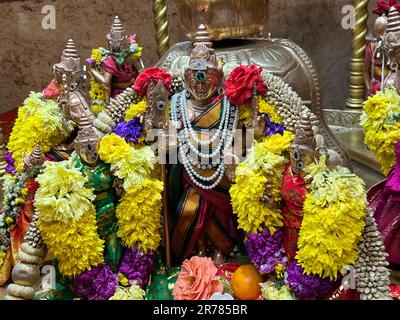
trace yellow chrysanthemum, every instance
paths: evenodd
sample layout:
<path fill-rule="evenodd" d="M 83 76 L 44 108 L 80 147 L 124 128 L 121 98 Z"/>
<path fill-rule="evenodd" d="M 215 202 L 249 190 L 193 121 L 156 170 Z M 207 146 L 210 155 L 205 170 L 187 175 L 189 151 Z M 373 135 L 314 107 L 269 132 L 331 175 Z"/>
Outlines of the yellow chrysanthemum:
<path fill-rule="evenodd" d="M 146 111 L 146 100 L 145 98 L 136 104 L 133 104 L 126 112 L 124 120 L 127 122 L 138 116 L 142 114 Z"/>
<path fill-rule="evenodd" d="M 140 58 L 142 57 L 143 47 L 137 46 L 137 50 L 138 49 L 136 53 L 133 54 L 134 57 Z"/>
<path fill-rule="evenodd" d="M 395 89 L 388 89 L 383 92 L 378 92 L 375 96 L 371 97 L 364 103 L 363 112 L 360 118 L 362 122 L 360 122 L 364 129 L 365 137 L 365 142 L 377 158 L 381 166 L 382 171 L 386 176 L 396 163 L 395 150 L 396 143 L 400 140 L 400 114 L 400 98 Z"/>
<path fill-rule="evenodd" d="M 274 282 L 269 280 L 267 282 L 260 284 L 261 288 L 262 296 L 265 300 L 295 300 L 295 297 L 293 293 L 290 288 L 286 285 L 281 286 L 281 287 L 277 286 Z"/>
<path fill-rule="evenodd" d="M 99 49 L 94 49 L 92 50 L 90 58 L 95 60 L 96 64 L 96 65 L 100 65 L 102 57 L 103 57 L 102 50 L 103 52 L 103 48 L 97 48 Z"/>
<path fill-rule="evenodd" d="M 13 218 L 9 216 L 5 218 L 5 222 L 8 224 L 10 224 L 14 222 Z"/>
<path fill-rule="evenodd" d="M 118 280 L 121 285 L 126 287 L 127 286 L 129 285 L 129 281 L 127 277 L 124 274 L 120 273 L 118 275 Z"/>
<path fill-rule="evenodd" d="M 280 117 L 276 111 L 276 108 L 265 100 L 262 96 L 258 96 L 259 112 L 267 114 L 271 116 L 271 118 L 270 120 L 275 123 L 282 123 L 283 119 Z"/>
<path fill-rule="evenodd" d="M 98 83 L 94 80 L 91 80 L 90 83 L 91 87 L 89 93 L 90 96 L 93 101 L 105 101 L 106 95 L 105 89 Z"/>
<path fill-rule="evenodd" d="M 151 249 L 156 250 L 160 241 L 159 227 L 161 227 L 160 216 L 162 205 L 162 197 L 163 183 L 158 180 L 145 179 L 139 185 L 134 185 L 127 190 L 116 209 L 116 214 L 119 226 L 117 234 L 121 239 L 123 244 L 128 247 L 132 247 L 138 244 L 138 248 L 147 251 Z"/>
<path fill-rule="evenodd" d="M 156 157 L 151 147 L 147 146 L 142 148 L 136 149 L 130 146 L 130 151 L 128 155 L 124 158 L 116 163 L 112 164 L 111 169 L 114 174 L 119 178 L 124 180 L 123 185 L 124 190 L 128 190 L 131 186 L 139 184 L 150 175 L 153 169 L 156 162 Z"/>
<path fill-rule="evenodd" d="M 113 133 L 106 136 L 101 139 L 98 153 L 101 160 L 107 163 L 112 164 L 117 162 L 128 156 L 131 148 L 127 142 L 123 138 Z"/>
<path fill-rule="evenodd" d="M 137 285 L 134 285 L 129 288 L 118 286 L 115 293 L 109 300 L 144 300 L 145 295 L 145 291 Z"/>
<path fill-rule="evenodd" d="M 271 137 L 267 137 L 260 142 L 256 142 L 254 146 L 250 151 L 248 158 L 242 163 L 237 166 L 235 182 L 231 187 L 230 192 L 232 203 L 234 213 L 238 215 L 238 223 L 240 228 L 249 233 L 257 233 L 267 226 L 272 234 L 275 233 L 277 227 L 283 226 L 283 217 L 280 209 L 266 204 L 262 199 L 268 181 L 272 186 L 270 194 L 275 202 L 279 203 L 281 199 L 280 192 L 280 188 L 282 183 L 283 173 L 287 160 L 282 154 L 289 147 L 294 134 L 286 131 L 283 136 L 277 134 Z"/>
<path fill-rule="evenodd" d="M 95 208 L 91 201 L 95 198 L 92 189 L 87 189 L 84 185 L 88 180 L 73 165 L 73 161 L 69 160 L 56 163 L 47 162 L 43 173 L 36 178 L 40 185 L 35 195 L 35 207 L 39 214 L 37 225 L 40 230 L 44 242 L 48 248 L 51 255 L 55 257 L 58 261 L 60 273 L 65 276 L 75 276 L 103 262 L 103 242 L 97 233 L 96 216 Z"/>
<path fill-rule="evenodd" d="M 323 277 L 328 277 L 332 280 L 337 279 L 338 273 L 347 265 L 353 265 L 356 261 L 358 254 L 357 248 L 365 225 L 365 212 L 367 203 L 364 182 L 358 177 L 345 168 L 334 170 L 326 169 L 322 171 L 311 167 L 310 171 L 317 172 L 310 186 L 311 192 L 307 195 L 304 205 L 304 216 L 300 232 L 296 258 L 307 274 L 314 274 Z"/>
<path fill-rule="evenodd" d="M 91 107 L 91 108 L 94 114 L 95 113 L 97 115 L 106 108 L 105 107 L 104 105 L 97 104 L 93 104 Z"/>
<path fill-rule="evenodd" d="M 63 142 L 73 130 L 71 123 L 63 121 L 63 116 L 58 105 L 54 100 L 44 100 L 42 93 L 36 93 L 32 92 L 29 96 L 18 110 L 18 116 L 11 133 L 7 147 L 9 151 L 13 153 L 16 168 L 18 172 L 22 172 L 23 168 L 23 156 L 25 151 L 29 155 L 35 146 L 39 145 L 44 153 L 49 152 L 54 147 Z"/>

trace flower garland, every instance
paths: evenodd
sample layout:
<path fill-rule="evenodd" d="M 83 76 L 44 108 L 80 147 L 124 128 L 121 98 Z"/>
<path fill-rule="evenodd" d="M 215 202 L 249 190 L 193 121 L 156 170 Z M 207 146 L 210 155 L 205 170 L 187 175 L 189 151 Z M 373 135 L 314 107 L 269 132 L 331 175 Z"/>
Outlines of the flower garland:
<path fill-rule="evenodd" d="M 120 286 L 117 289 L 115 293 L 109 300 L 144 300 L 144 298 L 146 293 L 145 292 L 140 286 L 136 285 L 132 285 L 132 286 L 128 288 Z"/>
<path fill-rule="evenodd" d="M 333 291 L 334 287 L 334 283 L 326 279 L 323 279 L 313 274 L 309 275 L 305 274 L 304 269 L 300 266 L 294 261 L 289 264 L 285 273 L 284 280 L 285 284 L 289 286 L 296 296 L 300 299 L 311 299 L 322 296 L 326 295 Z"/>
<path fill-rule="evenodd" d="M 126 191 L 131 187 L 140 183 L 144 180 L 149 177 L 156 163 L 156 157 L 153 150 L 148 146 L 136 149 L 130 146 L 125 140 L 114 134 L 112 134 L 103 138 L 100 143 L 99 154 L 101 159 L 106 162 L 111 164 L 111 170 L 115 176 L 124 180 L 123 187 Z"/>
<path fill-rule="evenodd" d="M 367 202 L 363 180 L 353 174 L 346 168 L 341 168 L 334 170 L 330 170 L 325 166 L 326 158 L 322 156 L 319 163 L 311 166 L 305 170 L 310 175 L 305 178 L 313 178 L 310 186 L 311 192 L 307 195 L 304 205 L 304 216 L 298 242 L 298 250 L 296 258 L 300 266 L 304 268 L 306 274 L 318 275 L 324 278 L 328 277 L 332 280 L 337 279 L 338 273 L 344 266 L 355 264 L 358 254 L 358 243 L 361 239 L 365 223 L 364 219 Z"/>
<path fill-rule="evenodd" d="M 105 88 L 98 83 L 94 80 L 90 80 L 90 88 L 89 95 L 92 100 L 91 110 L 97 115 L 98 114 L 105 109 L 106 103 L 106 93 Z"/>
<path fill-rule="evenodd" d="M 56 163 L 46 162 L 43 172 L 36 179 L 40 186 L 35 195 L 35 208 L 39 214 L 37 225 L 42 235 L 43 240 L 58 261 L 60 273 L 66 276 L 75 276 L 103 262 L 103 247 L 104 241 L 98 236 L 95 213 L 95 208 L 92 202 L 95 198 L 93 190 L 85 187 L 88 178 L 83 176 L 79 169 L 75 168 L 75 160 L 76 154 L 73 154 L 69 160 Z"/>
<path fill-rule="evenodd" d="M 111 164 L 111 170 L 118 178 L 123 179 L 123 186 L 125 193 L 116 209 L 116 214 L 119 224 L 119 228 L 117 234 L 122 240 L 123 244 L 130 248 L 137 247 L 147 253 L 150 250 L 157 250 L 160 240 L 160 236 L 157 230 L 161 227 L 160 216 L 162 204 L 162 199 L 161 194 L 163 190 L 163 184 L 160 180 L 152 178 L 151 175 L 156 163 L 156 158 L 153 150 L 148 146 L 137 149 L 131 146 L 122 138 L 115 134 L 104 137 L 100 142 L 99 153 L 100 158 L 104 161 Z"/>
<path fill-rule="evenodd" d="M 6 169 L 5 167 L 5 172 L 10 174 L 14 174 L 16 173 L 16 169 L 14 163 L 15 165 L 15 160 L 12 155 L 13 154 L 8 151 L 7 151 L 4 156 L 4 160 L 7 164 Z"/>
<path fill-rule="evenodd" d="M 127 250 L 121 264 L 119 271 L 120 280 L 121 284 L 126 286 L 131 285 L 136 285 L 141 288 L 145 288 L 149 282 L 151 273 L 155 265 L 155 250 L 150 250 L 146 253 L 142 250 L 140 250 L 136 247 L 133 248 Z M 123 281 L 124 277 L 126 279 L 125 284 Z"/>
<path fill-rule="evenodd" d="M 161 238 L 158 231 L 161 227 L 160 215 L 162 207 L 162 198 L 163 184 L 161 181 L 153 179 L 145 179 L 140 184 L 131 186 L 122 198 L 116 210 L 116 214 L 119 224 L 117 235 L 121 238 L 123 244 L 130 248 L 136 246 L 145 252 L 157 249 Z"/>
<path fill-rule="evenodd" d="M 113 132 L 123 138 L 129 143 L 131 143 L 138 144 L 140 139 L 143 135 L 143 126 L 139 118 L 137 117 L 127 122 L 123 121 L 122 121 L 114 128 Z"/>
<path fill-rule="evenodd" d="M 271 137 L 266 137 L 260 142 L 256 142 L 250 151 L 249 156 L 245 161 L 237 166 L 236 171 L 236 177 L 234 183 L 230 189 L 230 193 L 232 200 L 233 212 L 238 215 L 238 221 L 239 227 L 248 233 L 256 233 L 265 227 L 269 228 L 272 235 L 277 227 L 283 227 L 283 217 L 280 209 L 268 205 L 262 201 L 268 180 L 272 186 L 271 192 L 274 202 L 281 202 L 280 191 L 284 168 L 288 160 L 282 155 L 290 146 L 293 134 L 287 131 L 283 135 L 277 134 Z"/>
<path fill-rule="evenodd" d="M 281 229 L 277 229 L 275 233 L 271 236 L 269 229 L 265 228 L 263 231 L 257 234 L 249 234 L 245 243 L 246 249 L 253 264 L 256 266 L 260 273 L 269 273 L 275 271 L 279 274 L 280 269 L 284 268 L 288 260 L 285 255 L 284 250 L 282 246 L 283 238 L 283 233 Z"/>
<path fill-rule="evenodd" d="M 396 163 L 395 150 L 395 145 L 400 139 L 400 97 L 395 89 L 386 89 L 385 92 L 378 92 L 375 96 L 371 97 L 364 103 L 363 112 L 360 118 L 360 125 L 364 128 L 365 136 L 365 142 L 377 158 L 381 166 L 382 171 L 386 176 Z"/>
<path fill-rule="evenodd" d="M 128 122 L 136 117 L 137 117 L 142 114 L 146 111 L 146 98 L 141 99 L 138 103 L 134 104 L 126 111 L 124 119 L 127 123 Z"/>
<path fill-rule="evenodd" d="M 15 160 L 15 165 L 18 172 L 22 172 L 23 168 L 23 161 L 24 151 L 29 155 L 37 144 L 41 147 L 43 153 L 49 152 L 51 148 L 57 146 L 65 140 L 73 130 L 71 123 L 65 121 L 57 103 L 52 100 L 47 100 L 43 98 L 43 94 L 31 92 L 29 96 L 18 110 L 18 116 L 10 136 L 7 148 L 12 153 Z"/>

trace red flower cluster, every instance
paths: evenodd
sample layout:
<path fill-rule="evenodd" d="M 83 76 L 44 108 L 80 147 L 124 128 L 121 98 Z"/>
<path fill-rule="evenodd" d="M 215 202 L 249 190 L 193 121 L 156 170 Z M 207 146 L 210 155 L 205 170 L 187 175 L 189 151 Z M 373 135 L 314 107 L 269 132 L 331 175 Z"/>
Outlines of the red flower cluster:
<path fill-rule="evenodd" d="M 373 13 L 377 14 L 377 15 L 381 16 L 385 13 L 387 16 L 389 12 L 391 7 L 394 6 L 399 12 L 400 10 L 400 5 L 399 0 L 378 0 L 374 9 L 373 8 Z"/>
<path fill-rule="evenodd" d="M 43 91 L 43 97 L 46 99 L 53 99 L 57 98 L 60 94 L 61 93 L 59 89 L 58 88 L 57 82 L 53 79 Z"/>
<path fill-rule="evenodd" d="M 133 88 L 138 92 L 139 96 L 143 96 L 147 93 L 148 85 L 151 80 L 153 80 L 157 82 L 160 80 L 163 82 L 164 86 L 168 89 L 172 79 L 171 75 L 167 72 L 156 67 L 152 67 L 145 70 L 139 74 L 134 83 Z"/>
<path fill-rule="evenodd" d="M 264 82 L 261 76 L 262 68 L 258 68 L 256 65 L 246 66 L 240 65 L 234 69 L 228 78 L 225 83 L 225 91 L 228 98 L 230 102 L 237 106 L 251 103 L 252 96 L 254 89 L 255 85 L 257 93 L 261 95 L 267 93 L 267 87 Z"/>

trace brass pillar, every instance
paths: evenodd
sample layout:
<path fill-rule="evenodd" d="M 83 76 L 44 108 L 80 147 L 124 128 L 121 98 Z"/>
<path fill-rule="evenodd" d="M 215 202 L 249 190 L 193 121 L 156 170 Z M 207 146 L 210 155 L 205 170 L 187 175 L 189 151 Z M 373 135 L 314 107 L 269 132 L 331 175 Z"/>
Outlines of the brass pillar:
<path fill-rule="evenodd" d="M 155 26 L 156 38 L 158 46 L 158 54 L 160 58 L 168 49 L 169 45 L 170 38 L 169 35 L 168 28 L 167 7 L 166 0 L 154 0 L 153 5 L 153 11 L 155 18 Z"/>
<path fill-rule="evenodd" d="M 346 102 L 346 107 L 353 108 L 362 108 L 362 103 L 364 102 L 366 89 L 363 77 L 363 71 L 365 58 L 366 40 L 365 38 L 368 31 L 367 19 L 368 21 L 368 6 L 369 0 L 353 0 L 353 4 L 355 8 L 356 20 L 356 24 L 353 30 L 352 51 L 352 55 L 350 67 L 349 92 L 349 96 Z"/>

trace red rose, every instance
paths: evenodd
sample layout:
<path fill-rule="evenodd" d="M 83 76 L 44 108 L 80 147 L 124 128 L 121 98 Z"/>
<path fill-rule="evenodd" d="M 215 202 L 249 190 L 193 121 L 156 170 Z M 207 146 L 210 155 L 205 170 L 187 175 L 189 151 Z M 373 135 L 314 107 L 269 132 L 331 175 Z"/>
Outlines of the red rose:
<path fill-rule="evenodd" d="M 157 83 L 160 79 L 163 82 L 164 86 L 168 89 L 172 79 L 171 75 L 167 72 L 156 67 L 152 67 L 145 70 L 139 74 L 134 83 L 134 84 L 133 88 L 138 92 L 139 96 L 143 96 L 147 93 L 148 85 L 150 80 L 155 80 Z"/>
<path fill-rule="evenodd" d="M 225 91 L 228 98 L 230 102 L 238 106 L 251 103 L 252 96 L 254 88 L 254 84 L 256 86 L 257 94 L 266 94 L 267 88 L 261 76 L 262 68 L 258 68 L 256 65 L 246 66 L 240 65 L 233 70 L 229 76 L 225 83 Z"/>

